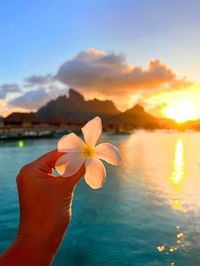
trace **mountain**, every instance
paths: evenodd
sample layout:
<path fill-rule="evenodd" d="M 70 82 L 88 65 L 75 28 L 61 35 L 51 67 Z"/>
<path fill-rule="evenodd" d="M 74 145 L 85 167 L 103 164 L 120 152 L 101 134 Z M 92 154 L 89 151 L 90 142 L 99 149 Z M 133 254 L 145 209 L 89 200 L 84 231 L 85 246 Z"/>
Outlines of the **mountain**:
<path fill-rule="evenodd" d="M 78 92 L 73 89 L 70 89 L 68 98 L 66 95 L 58 97 L 56 100 L 52 100 L 38 110 L 37 115 L 40 120 L 47 121 L 56 121 L 60 120 L 68 122 L 80 122 L 86 121 L 96 115 L 100 115 L 102 118 L 107 119 L 120 113 L 120 112 L 115 106 L 113 102 L 108 100 L 103 101 L 96 99 L 86 101 L 82 95 Z"/>
<path fill-rule="evenodd" d="M 137 105 L 126 111 L 119 114 L 115 117 L 115 121 L 120 124 L 122 124 L 126 127 L 127 126 L 134 128 L 159 128 L 162 120 L 158 118 L 154 117 L 145 111 L 145 109 L 141 106 L 137 104 Z"/>
<path fill-rule="evenodd" d="M 124 112 L 120 112 L 116 107 L 112 101 L 108 100 L 100 100 L 96 99 L 90 100 L 85 100 L 83 96 L 80 93 L 73 89 L 70 89 L 68 97 L 64 95 L 52 100 L 42 107 L 35 113 L 14 113 L 10 115 L 4 119 L 4 124 L 7 125 L 17 126 L 26 125 L 34 125 L 36 126 L 42 124 L 56 125 L 67 124 L 83 124 L 95 116 L 98 115 L 103 119 L 104 129 L 113 129 L 121 131 L 121 129 L 148 128 L 148 129 L 165 128 L 178 128 L 175 122 L 171 120 L 158 118 L 155 117 L 146 112 L 144 108 L 138 104 L 128 110 Z M 200 127 L 199 124 L 195 127 Z"/>

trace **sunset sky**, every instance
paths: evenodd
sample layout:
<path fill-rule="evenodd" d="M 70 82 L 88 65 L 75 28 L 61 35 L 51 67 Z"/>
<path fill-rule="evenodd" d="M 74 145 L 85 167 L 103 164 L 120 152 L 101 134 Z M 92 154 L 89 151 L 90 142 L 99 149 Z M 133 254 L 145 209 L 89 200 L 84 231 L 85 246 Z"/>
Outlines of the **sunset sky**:
<path fill-rule="evenodd" d="M 120 110 L 128 109 L 137 103 L 142 104 L 146 110 L 155 115 L 173 118 L 178 122 L 183 122 L 184 120 L 200 118 L 200 18 L 199 14 L 200 6 L 200 0 L 126 0 L 68 1 L 64 0 L 54 1 L 40 0 L 33 1 L 13 0 L 0 3 L 0 31 L 1 35 L 0 48 L 0 115 L 5 116 L 16 110 L 25 111 L 35 110 L 50 100 L 67 93 L 69 86 L 83 93 L 86 99 L 96 97 L 102 99 L 112 99 Z"/>

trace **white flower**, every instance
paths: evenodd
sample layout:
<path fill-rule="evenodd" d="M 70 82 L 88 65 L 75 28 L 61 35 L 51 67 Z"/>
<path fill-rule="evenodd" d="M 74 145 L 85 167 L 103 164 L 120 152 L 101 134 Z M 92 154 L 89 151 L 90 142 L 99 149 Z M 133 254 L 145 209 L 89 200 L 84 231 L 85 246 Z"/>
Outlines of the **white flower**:
<path fill-rule="evenodd" d="M 111 144 L 107 143 L 102 143 L 96 146 L 95 146 L 102 132 L 102 123 L 101 118 L 97 117 L 91 120 L 86 123 L 82 130 L 84 136 L 85 142 L 75 134 L 71 133 L 64 136 L 58 141 L 58 151 L 67 153 L 63 155 L 57 160 L 55 167 L 59 174 L 64 177 L 68 177 L 74 175 L 80 168 L 85 163 L 85 180 L 88 185 L 95 189 L 102 187 L 106 177 L 106 172 L 105 168 L 103 164 L 99 159 L 104 160 L 113 165 L 117 165 L 121 162 L 121 158 L 119 152 L 117 148 Z"/>

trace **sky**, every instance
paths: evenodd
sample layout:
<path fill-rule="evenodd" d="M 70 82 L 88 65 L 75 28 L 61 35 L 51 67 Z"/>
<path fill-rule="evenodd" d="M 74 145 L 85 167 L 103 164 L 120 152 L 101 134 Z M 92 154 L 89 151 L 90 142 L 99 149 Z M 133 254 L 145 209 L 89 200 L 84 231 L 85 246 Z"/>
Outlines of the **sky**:
<path fill-rule="evenodd" d="M 193 118 L 200 117 L 200 91 L 200 55 L 199 51 L 200 43 L 200 0 L 194 0 L 104 0 L 54 1 L 40 0 L 31 1 L 13 0 L 11 1 L 1 1 L 0 6 L 0 115 L 5 116 L 14 111 L 34 111 L 51 99 L 66 93 L 69 87 L 79 90 L 86 98 L 112 99 L 120 110 L 125 110 L 138 102 L 153 114 L 166 116 L 187 109 Z M 121 99 L 122 92 L 125 97 Z"/>

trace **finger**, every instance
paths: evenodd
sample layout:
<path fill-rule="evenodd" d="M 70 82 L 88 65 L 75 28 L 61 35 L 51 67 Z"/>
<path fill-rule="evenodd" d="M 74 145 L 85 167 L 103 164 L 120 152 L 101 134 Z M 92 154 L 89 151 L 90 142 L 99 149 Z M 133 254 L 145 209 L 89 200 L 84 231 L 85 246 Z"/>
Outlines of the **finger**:
<path fill-rule="evenodd" d="M 52 173 L 52 169 L 55 169 L 55 164 L 59 157 L 63 155 L 63 153 L 56 151 L 58 150 L 54 150 L 52 151 L 47 153 L 43 155 L 34 161 L 33 162 L 34 165 L 41 171 L 47 173 Z"/>
<path fill-rule="evenodd" d="M 55 165 L 57 160 L 64 154 L 55 150 L 54 150 L 50 152 L 45 154 L 37 159 L 33 162 L 34 166 L 44 173 L 48 174 L 52 174 L 52 169 L 55 169 Z M 72 176 L 69 177 L 55 176 L 55 181 L 61 181 L 69 190 L 74 189 L 81 178 L 84 175 L 85 171 L 85 165 L 83 164 L 79 170 L 78 169 L 77 173 Z"/>
<path fill-rule="evenodd" d="M 78 169 L 77 173 L 72 176 L 68 177 L 63 177 L 61 176 L 57 177 L 59 180 L 56 181 L 61 181 L 66 188 L 66 189 L 71 191 L 72 190 L 75 188 L 78 183 L 85 173 L 85 165 L 83 164 L 79 170 Z"/>
<path fill-rule="evenodd" d="M 65 179 L 67 183 L 68 182 L 74 187 L 76 186 L 79 181 L 85 173 L 85 165 L 83 164 L 76 174 L 70 177 L 66 177 Z"/>

